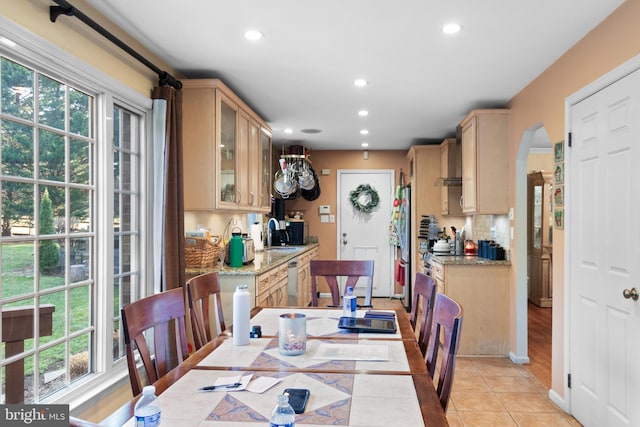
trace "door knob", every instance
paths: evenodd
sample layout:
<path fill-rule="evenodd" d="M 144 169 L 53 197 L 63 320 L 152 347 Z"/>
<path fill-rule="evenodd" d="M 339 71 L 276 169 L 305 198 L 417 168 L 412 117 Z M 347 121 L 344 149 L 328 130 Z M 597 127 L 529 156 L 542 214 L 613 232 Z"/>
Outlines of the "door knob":
<path fill-rule="evenodd" d="M 639 291 L 635 288 L 631 288 L 633 289 L 626 289 L 623 291 L 623 295 L 625 299 L 632 299 L 635 301 L 637 301 L 639 297 Z"/>

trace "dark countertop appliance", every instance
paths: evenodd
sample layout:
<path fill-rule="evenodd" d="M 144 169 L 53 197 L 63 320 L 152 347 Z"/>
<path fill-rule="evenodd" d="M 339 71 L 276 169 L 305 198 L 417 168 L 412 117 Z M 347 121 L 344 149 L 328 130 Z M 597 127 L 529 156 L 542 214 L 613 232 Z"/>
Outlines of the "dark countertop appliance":
<path fill-rule="evenodd" d="M 288 235 L 288 244 L 295 245 L 303 245 L 307 243 L 307 226 L 304 221 L 300 220 L 290 220 L 286 228 Z"/>

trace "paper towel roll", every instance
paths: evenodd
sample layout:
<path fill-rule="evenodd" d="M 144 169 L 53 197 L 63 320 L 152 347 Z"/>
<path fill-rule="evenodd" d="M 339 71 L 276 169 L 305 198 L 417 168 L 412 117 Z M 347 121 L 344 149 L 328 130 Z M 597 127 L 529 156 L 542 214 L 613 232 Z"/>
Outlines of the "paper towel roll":
<path fill-rule="evenodd" d="M 264 251 L 264 244 L 262 236 L 262 225 L 259 223 L 255 223 L 251 225 L 250 231 L 251 237 L 254 242 L 254 251 Z"/>

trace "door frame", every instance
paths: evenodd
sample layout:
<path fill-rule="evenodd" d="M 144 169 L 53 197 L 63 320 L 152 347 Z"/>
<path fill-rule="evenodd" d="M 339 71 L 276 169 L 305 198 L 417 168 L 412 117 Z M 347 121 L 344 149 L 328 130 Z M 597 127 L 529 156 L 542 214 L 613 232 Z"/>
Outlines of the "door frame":
<path fill-rule="evenodd" d="M 336 220 L 341 217 L 343 206 L 343 204 L 339 197 L 342 181 L 342 174 L 364 174 L 368 173 L 377 174 L 383 174 L 388 176 L 390 180 L 390 186 L 392 193 L 395 189 L 395 169 L 337 169 L 336 174 Z M 394 264 L 394 251 L 391 249 L 389 263 L 390 268 L 388 280 L 390 284 L 389 287 L 389 298 L 393 298 L 395 295 Z M 340 226 L 336 225 L 336 257 L 341 260 L 341 241 Z"/>
<path fill-rule="evenodd" d="M 564 336 L 563 345 L 565 350 L 563 354 L 563 365 L 564 401 L 562 406 L 565 411 L 571 414 L 571 390 L 568 386 L 568 376 L 571 372 L 571 338 L 570 334 L 571 328 L 571 300 L 572 282 L 570 266 L 570 258 L 571 242 L 575 232 L 570 221 L 564 223 L 564 261 L 563 265 L 564 271 L 563 277 L 564 281 L 564 314 L 563 318 L 564 326 L 563 330 Z M 569 134 L 571 130 L 571 113 L 573 106 L 636 71 L 640 70 L 640 54 L 625 62 L 566 98 L 565 103 L 565 141 L 569 141 Z M 572 186 L 570 170 L 573 152 L 569 149 L 564 149 L 564 155 L 565 203 L 565 218 L 569 217 L 566 212 L 571 208 Z M 552 372 L 553 370 L 553 359 L 552 361 Z"/>

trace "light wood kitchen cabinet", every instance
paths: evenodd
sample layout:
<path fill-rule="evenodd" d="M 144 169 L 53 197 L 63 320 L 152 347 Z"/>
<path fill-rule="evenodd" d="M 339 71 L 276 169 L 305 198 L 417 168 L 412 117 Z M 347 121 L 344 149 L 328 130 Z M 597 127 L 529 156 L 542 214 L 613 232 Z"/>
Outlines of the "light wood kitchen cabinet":
<path fill-rule="evenodd" d="M 407 155 L 409 166 L 409 181 L 411 188 L 410 214 L 412 235 L 417 237 L 423 215 L 440 215 L 440 193 L 436 183 L 441 176 L 440 165 L 441 153 L 439 145 L 417 145 L 410 147 Z M 412 238 L 411 245 L 411 265 L 415 266 L 422 263 L 422 254 L 419 245 L 421 241 L 426 246 L 427 239 Z M 415 275 L 411 274 L 411 289 L 414 290 Z M 426 250 L 425 246 L 422 252 Z"/>
<path fill-rule="evenodd" d="M 458 355 L 465 355 L 504 356 L 508 354 L 509 327 L 509 265 L 471 265 L 441 264 L 435 261 L 432 265 L 438 291 L 452 298 L 462 306 L 464 313 L 462 330 Z"/>
<path fill-rule="evenodd" d="M 442 178 L 461 178 L 461 166 L 459 161 L 458 163 L 459 154 L 458 152 L 460 148 L 456 142 L 456 138 L 446 138 L 440 145 L 440 169 Z M 442 215 L 463 215 L 461 203 L 462 189 L 462 185 L 443 182 L 440 188 L 441 198 L 441 207 L 440 211 Z"/>
<path fill-rule="evenodd" d="M 270 130 L 262 127 L 260 129 L 260 142 L 261 150 L 259 170 L 261 171 L 260 186 L 260 190 L 258 195 L 259 203 L 258 207 L 260 212 L 270 212 L 271 208 L 271 178 L 272 174 L 271 169 L 272 159 L 271 161 L 272 151 L 272 134 Z"/>
<path fill-rule="evenodd" d="M 528 253 L 529 301 L 541 307 L 552 307 L 552 302 L 552 208 L 551 200 L 553 176 L 552 172 L 534 172 L 527 175 L 528 187 Z"/>
<path fill-rule="evenodd" d="M 287 296 L 288 292 L 288 266 L 286 262 L 284 264 L 258 276 L 257 277 L 256 305 L 264 307 L 283 306 L 289 305 Z"/>
<path fill-rule="evenodd" d="M 311 288 L 310 265 L 310 261 L 318 258 L 319 248 L 315 248 L 298 257 L 298 265 L 297 284 L 296 295 L 289 295 L 289 305 L 294 305 L 302 307 L 310 306 L 311 300 Z"/>
<path fill-rule="evenodd" d="M 271 143 L 270 130 L 264 121 L 258 116 L 220 80 L 212 79 L 183 80 L 183 142 L 185 201 L 185 210 L 217 210 L 259 212 L 268 212 L 271 205 L 267 202 L 270 193 L 271 165 L 270 160 L 264 164 L 265 143 L 269 144 L 269 157 Z"/>
<path fill-rule="evenodd" d="M 506 109 L 493 109 L 489 110 L 473 110 L 460 124 L 462 131 L 462 211 L 466 214 L 506 214 L 509 210 L 509 190 L 508 181 L 505 176 L 508 172 L 508 143 L 510 120 L 510 112 Z"/>

